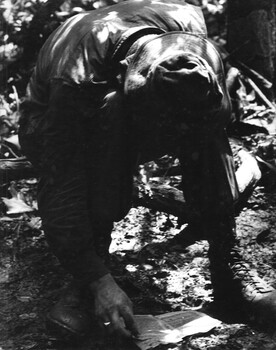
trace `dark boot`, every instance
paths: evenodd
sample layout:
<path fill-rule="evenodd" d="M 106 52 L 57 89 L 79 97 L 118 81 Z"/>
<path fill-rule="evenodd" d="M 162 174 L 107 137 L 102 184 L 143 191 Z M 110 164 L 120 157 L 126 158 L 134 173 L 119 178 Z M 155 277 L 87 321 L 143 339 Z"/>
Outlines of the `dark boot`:
<path fill-rule="evenodd" d="M 82 290 L 72 283 L 65 291 L 60 300 L 52 308 L 49 312 L 47 316 L 47 324 L 49 328 L 57 334 L 69 337 L 84 337 L 88 332 L 92 330 L 92 319 L 88 311 L 89 310 L 89 305 L 85 303 L 85 298 Z M 92 307 L 91 303 L 90 307 Z"/>
<path fill-rule="evenodd" d="M 209 240 L 209 253 L 211 277 L 214 291 L 214 301 L 217 306 L 221 307 L 221 311 L 225 310 L 229 312 L 229 316 L 238 315 L 244 321 L 251 321 L 261 326 L 271 327 L 275 328 L 276 314 L 276 290 L 263 281 L 257 274 L 251 270 L 249 266 L 242 257 L 235 231 L 233 227 L 221 225 L 219 233 Z"/>

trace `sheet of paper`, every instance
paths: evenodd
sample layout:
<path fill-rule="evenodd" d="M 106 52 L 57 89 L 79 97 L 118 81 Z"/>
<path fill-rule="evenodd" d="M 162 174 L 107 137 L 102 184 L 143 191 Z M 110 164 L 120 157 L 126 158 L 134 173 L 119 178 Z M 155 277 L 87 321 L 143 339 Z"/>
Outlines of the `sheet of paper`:
<path fill-rule="evenodd" d="M 208 332 L 222 322 L 209 316 L 201 312 L 190 310 L 185 310 L 187 311 L 173 312 L 156 316 L 148 315 L 135 315 L 135 319 L 140 334 L 138 339 L 135 340 L 136 345 L 142 350 L 154 349 L 156 347 L 161 344 L 177 343 L 181 341 L 184 337 L 196 334 Z"/>

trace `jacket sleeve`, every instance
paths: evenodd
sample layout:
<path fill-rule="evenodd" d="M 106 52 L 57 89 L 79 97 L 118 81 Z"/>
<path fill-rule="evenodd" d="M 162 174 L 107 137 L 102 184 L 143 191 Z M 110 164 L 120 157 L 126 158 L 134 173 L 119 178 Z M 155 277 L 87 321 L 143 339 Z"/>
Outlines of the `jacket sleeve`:
<path fill-rule="evenodd" d="M 75 278 L 83 283 L 88 283 L 101 277 L 109 272 L 95 248 L 95 240 L 103 229 L 96 223 L 91 220 L 91 214 L 88 209 L 89 195 L 87 190 L 89 181 L 85 169 L 86 164 L 85 119 L 81 110 L 85 108 L 87 113 L 93 113 L 91 105 L 89 110 L 83 105 L 84 101 L 80 97 L 80 91 L 57 80 L 51 87 L 50 102 L 48 109 L 40 118 L 40 122 L 36 127 L 35 136 L 39 150 L 32 150 L 37 153 L 38 167 L 41 175 L 38 192 L 38 201 L 39 211 L 42 218 L 43 228 L 49 245 L 65 269 L 72 274 Z M 111 232 L 111 227 L 106 228 Z"/>

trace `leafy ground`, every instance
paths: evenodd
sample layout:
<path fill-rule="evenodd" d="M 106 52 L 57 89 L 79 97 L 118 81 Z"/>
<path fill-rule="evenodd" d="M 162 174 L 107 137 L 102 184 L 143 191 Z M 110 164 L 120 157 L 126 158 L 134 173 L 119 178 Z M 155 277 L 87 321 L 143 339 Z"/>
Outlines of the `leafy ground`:
<path fill-rule="evenodd" d="M 189 308 L 198 308 L 209 305 L 212 300 L 212 288 L 209 275 L 207 254 L 208 246 L 207 241 L 199 241 L 183 250 L 178 245 L 165 253 L 157 244 L 163 242 L 174 236 L 178 231 L 175 217 L 159 212 L 153 212 L 142 207 L 131 209 L 126 219 L 117 224 L 113 232 L 113 241 L 110 250 L 114 259 L 115 275 L 118 281 L 133 300 L 136 314 L 157 314 Z M 41 350 L 70 349 L 78 349 L 82 350 L 99 349 L 109 350 L 115 348 L 107 341 L 103 342 L 99 337 L 92 336 L 87 340 L 73 344 L 64 342 L 46 328 L 45 317 L 47 310 L 57 298 L 70 279 L 49 251 L 43 235 L 39 228 L 39 220 L 32 214 L 10 217 L 2 216 L 0 236 L 1 243 L 0 260 L 0 350 L 22 350 L 37 349 Z M 253 196 L 237 218 L 238 232 L 241 238 L 245 258 L 250 260 L 252 267 L 257 269 L 260 275 L 275 287 L 276 243 L 276 188 L 270 189 L 269 193 L 261 186 L 255 189 Z M 162 346 L 161 349 L 223 349 L 227 350 L 242 349 L 276 349 L 276 338 L 271 334 L 267 334 L 252 325 L 223 323 L 208 334 L 189 337 L 176 346 Z M 128 345 L 127 349 L 133 348 Z"/>

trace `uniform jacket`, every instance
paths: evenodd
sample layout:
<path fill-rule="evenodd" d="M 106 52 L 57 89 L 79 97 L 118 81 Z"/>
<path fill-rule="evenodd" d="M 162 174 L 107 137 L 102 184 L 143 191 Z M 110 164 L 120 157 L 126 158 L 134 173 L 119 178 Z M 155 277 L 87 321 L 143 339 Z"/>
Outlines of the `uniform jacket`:
<path fill-rule="evenodd" d="M 205 36 L 207 35 L 204 19 L 200 9 L 182 1 L 174 0 L 169 2 L 160 0 L 156 1 L 148 0 L 135 0 L 125 2 L 102 9 L 76 15 L 65 22 L 49 37 L 40 53 L 34 73 L 29 84 L 28 99 L 37 112 L 42 111 L 46 108 L 49 102 L 49 85 L 55 80 L 62 80 L 73 86 L 80 87 L 84 84 L 94 85 L 101 84 L 110 85 L 114 75 L 114 61 L 116 53 L 128 40 L 141 30 L 145 33 L 156 33 L 174 31 L 186 31 Z"/>

